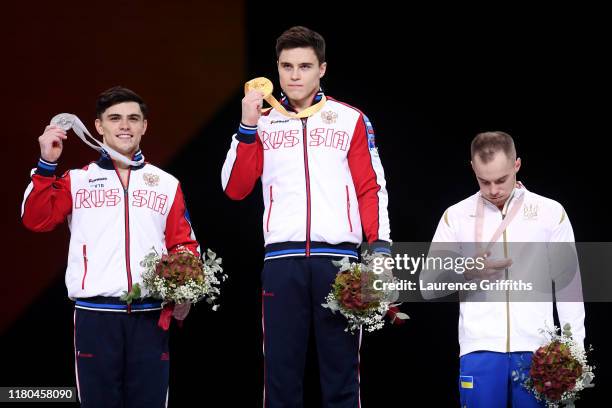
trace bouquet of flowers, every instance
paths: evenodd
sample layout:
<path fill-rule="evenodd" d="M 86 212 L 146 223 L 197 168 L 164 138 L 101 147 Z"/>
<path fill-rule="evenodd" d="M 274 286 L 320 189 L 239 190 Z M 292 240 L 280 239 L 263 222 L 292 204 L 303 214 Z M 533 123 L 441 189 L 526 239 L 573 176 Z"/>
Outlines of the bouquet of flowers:
<path fill-rule="evenodd" d="M 143 287 L 148 290 L 150 296 L 161 299 L 163 308 L 159 324 L 166 331 L 170 324 L 174 305 L 188 303 L 195 303 L 205 298 L 206 302 L 212 305 L 212 309 L 216 311 L 219 306 L 215 302 L 220 292 L 219 284 L 227 278 L 221 266 L 222 258 L 217 258 L 215 253 L 209 249 L 199 258 L 186 248 L 170 254 L 159 254 L 153 247 L 151 252 L 144 257 L 140 264 L 145 270 L 142 276 Z M 133 298 L 140 297 L 140 285 L 135 284 L 130 293 L 125 295 L 125 299 L 129 304 Z"/>
<path fill-rule="evenodd" d="M 558 328 L 543 330 L 539 330 L 551 340 L 534 352 L 528 378 L 520 378 L 516 372 L 512 373 L 516 380 L 523 380 L 523 385 L 535 395 L 537 399 L 545 402 L 548 408 L 556 408 L 562 405 L 568 407 L 574 407 L 574 402 L 579 398 L 578 393 L 585 388 L 590 388 L 595 385 L 591 383 L 594 378 L 593 367 L 587 364 L 587 351 L 579 344 L 571 338 L 571 326 L 567 323 L 560 334 Z"/>
<path fill-rule="evenodd" d="M 349 262 L 346 257 L 338 261 L 332 261 L 340 270 L 335 279 L 331 291 L 326 298 L 326 302 L 322 306 L 330 309 L 334 314 L 337 310 L 349 321 L 346 330 L 354 333 L 362 327 L 371 332 L 383 327 L 385 315 L 390 314 L 391 323 L 400 324 L 409 316 L 399 311 L 399 303 L 394 303 L 398 297 L 397 292 L 374 289 L 374 280 L 380 280 L 387 282 L 394 282 L 396 278 L 389 272 L 378 274 L 374 273 L 371 266 L 376 255 L 365 252 L 362 257 L 362 263 Z"/>

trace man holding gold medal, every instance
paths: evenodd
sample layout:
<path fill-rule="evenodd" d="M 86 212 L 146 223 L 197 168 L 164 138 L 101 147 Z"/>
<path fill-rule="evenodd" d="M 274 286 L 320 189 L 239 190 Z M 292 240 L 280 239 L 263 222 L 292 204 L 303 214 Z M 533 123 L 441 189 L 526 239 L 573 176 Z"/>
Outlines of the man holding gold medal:
<path fill-rule="evenodd" d="M 31 176 L 32 180 L 25 193 L 22 209 L 22 222 L 28 229 L 39 232 L 49 231 L 65 221 L 69 224 L 71 234 L 65 282 L 69 297 L 75 301 L 74 324 L 75 367 L 79 398 L 83 407 L 163 407 L 167 405 L 169 374 L 168 332 L 158 326 L 162 301 L 146 297 L 146 288 L 135 300 L 126 301 L 125 294 L 141 283 L 143 269 L 141 262 L 153 246 L 158 253 L 187 250 L 198 256 L 199 246 L 193 233 L 178 180 L 162 170 L 146 162 L 140 150 L 140 141 L 147 128 L 147 108 L 141 97 L 126 88 L 114 87 L 102 93 L 97 100 L 96 130 L 103 136 L 104 144 L 93 138 L 79 119 L 71 114 L 56 115 L 39 138 L 41 157 Z M 102 153 L 100 159 L 80 169 L 70 170 L 60 177 L 54 175 L 67 138 L 66 132 L 71 128 L 86 143 Z M 186 304 L 174 309 L 174 316 L 182 321 L 186 316 L 190 307 Z M 86 133 L 95 144 L 86 140 Z"/>
<path fill-rule="evenodd" d="M 279 102 L 272 95 L 272 83 L 263 77 L 247 82 L 242 103 L 242 117 L 222 170 L 222 187 L 231 199 L 240 200 L 250 194 L 257 180 L 261 177 L 265 209 L 263 220 L 265 251 L 262 285 L 265 372 L 264 383 L 264 407 L 299 407 L 303 405 L 303 378 L 309 333 L 313 329 L 317 348 L 323 403 L 324 407 L 358 407 L 360 403 L 359 374 L 359 353 L 361 333 L 355 335 L 345 332 L 346 322 L 340 314 L 333 314 L 322 306 L 338 271 L 331 261 L 346 257 L 356 261 L 363 234 L 376 252 L 389 253 L 390 234 L 384 173 L 375 143 L 373 128 L 368 118 L 357 109 L 328 97 L 320 89 L 320 81 L 326 72 L 325 41 L 319 34 L 305 27 L 292 27 L 277 39 L 276 49 L 280 85 L 285 96 Z M 264 99 L 271 105 L 272 109 L 262 110 Z"/>

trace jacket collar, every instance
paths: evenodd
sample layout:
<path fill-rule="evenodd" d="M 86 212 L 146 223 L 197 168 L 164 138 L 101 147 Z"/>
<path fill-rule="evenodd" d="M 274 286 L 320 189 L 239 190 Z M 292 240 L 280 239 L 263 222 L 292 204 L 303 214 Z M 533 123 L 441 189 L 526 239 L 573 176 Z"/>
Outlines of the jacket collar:
<path fill-rule="evenodd" d="M 290 103 L 287 97 L 283 94 L 281 94 L 282 96 L 280 102 L 285 108 L 288 111 L 298 113 L 295 109 Z M 311 106 L 319 102 L 320 102 L 324 95 L 324 91 L 320 88 L 318 92 L 315 94 L 311 103 Z"/>
<path fill-rule="evenodd" d="M 102 149 L 101 155 L 97 162 L 96 162 L 99 167 L 108 170 L 114 170 L 115 167 L 112 160 L 108 154 Z M 133 154 L 132 160 L 137 161 L 145 158 L 144 157 L 140 149 Z M 131 169 L 136 170 L 143 168 L 146 162 L 143 160 L 142 164 L 138 166 L 132 166 Z"/>

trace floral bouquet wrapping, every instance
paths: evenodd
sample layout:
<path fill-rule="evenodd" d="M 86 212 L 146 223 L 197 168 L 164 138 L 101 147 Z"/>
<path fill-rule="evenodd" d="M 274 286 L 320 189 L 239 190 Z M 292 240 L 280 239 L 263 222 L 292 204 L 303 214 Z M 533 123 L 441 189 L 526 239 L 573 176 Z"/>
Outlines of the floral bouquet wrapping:
<path fill-rule="evenodd" d="M 587 364 L 587 353 L 582 345 L 572 339 L 570 325 L 566 324 L 561 335 L 558 328 L 551 330 L 541 330 L 550 340 L 546 345 L 542 346 L 534 352 L 528 378 L 519 378 L 517 372 L 513 373 L 515 381 L 520 380 L 526 388 L 534 394 L 538 400 L 544 401 L 549 408 L 555 408 L 561 406 L 574 407 L 574 402 L 579 398 L 578 393 L 585 388 L 589 388 L 595 386 L 591 383 L 594 378 L 593 367 Z"/>
<path fill-rule="evenodd" d="M 399 311 L 399 303 L 394 303 L 398 297 L 397 292 L 378 290 L 374 289 L 374 281 L 393 282 L 396 280 L 389 271 L 379 274 L 374 273 L 371 266 L 374 258 L 378 256 L 365 252 L 362 257 L 362 263 L 349 262 L 347 257 L 337 261 L 331 261 L 340 269 L 332 285 L 332 289 L 326 298 L 326 302 L 322 306 L 330 309 L 334 314 L 337 310 L 347 319 L 348 323 L 345 330 L 354 333 L 362 327 L 371 332 L 383 327 L 385 315 L 389 315 L 392 323 L 401 324 L 409 316 Z"/>
<path fill-rule="evenodd" d="M 220 292 L 219 284 L 227 278 L 221 266 L 222 258 L 217 258 L 215 253 L 209 249 L 201 258 L 185 249 L 169 254 L 159 254 L 153 247 L 151 252 L 139 264 L 146 269 L 142 276 L 143 287 L 148 290 L 149 296 L 161 299 L 163 308 L 158 325 L 167 331 L 170 326 L 174 305 L 186 303 L 196 303 L 203 299 L 212 306 L 212 310 L 217 310 L 218 306 L 215 302 Z M 136 290 L 125 295 L 128 303 L 135 297 L 140 297 L 140 287 L 136 284 Z"/>

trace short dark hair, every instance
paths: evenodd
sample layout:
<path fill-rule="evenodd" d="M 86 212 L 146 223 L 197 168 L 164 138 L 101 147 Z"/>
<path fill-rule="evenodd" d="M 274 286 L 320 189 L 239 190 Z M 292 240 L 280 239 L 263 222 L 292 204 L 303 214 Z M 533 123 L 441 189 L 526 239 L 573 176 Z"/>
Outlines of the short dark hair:
<path fill-rule="evenodd" d="M 326 47 L 324 38 L 318 33 L 304 26 L 294 26 L 285 31 L 276 41 L 276 54 L 278 59 L 281 52 L 286 49 L 303 48 L 312 48 L 316 55 L 320 64 L 325 62 L 325 49 Z"/>
<path fill-rule="evenodd" d="M 477 154 L 483 163 L 487 163 L 491 161 L 496 153 L 502 150 L 510 160 L 515 160 L 517 156 L 513 139 L 509 134 L 502 131 L 487 131 L 476 135 L 471 144 L 471 155 L 472 161 Z"/>
<path fill-rule="evenodd" d="M 137 94 L 129 89 L 119 86 L 115 86 L 101 93 L 98 97 L 96 103 L 96 115 L 99 120 L 101 118 L 103 113 L 110 107 L 117 104 L 125 102 L 135 102 L 139 104 L 144 119 L 146 119 L 148 114 L 148 108 L 142 98 Z"/>

